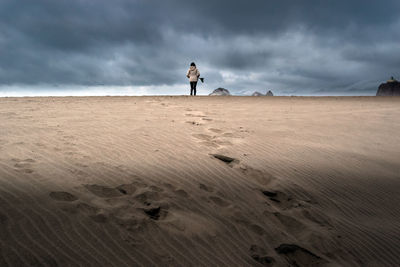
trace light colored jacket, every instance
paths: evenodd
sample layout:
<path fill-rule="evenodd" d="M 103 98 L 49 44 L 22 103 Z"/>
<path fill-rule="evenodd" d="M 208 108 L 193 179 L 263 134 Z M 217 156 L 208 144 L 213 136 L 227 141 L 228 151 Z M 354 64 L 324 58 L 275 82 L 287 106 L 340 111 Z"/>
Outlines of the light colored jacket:
<path fill-rule="evenodd" d="M 190 82 L 197 82 L 198 80 L 199 75 L 200 77 L 200 73 L 198 69 L 194 66 L 190 66 L 189 71 L 188 69 L 187 75 L 186 75 Z"/>

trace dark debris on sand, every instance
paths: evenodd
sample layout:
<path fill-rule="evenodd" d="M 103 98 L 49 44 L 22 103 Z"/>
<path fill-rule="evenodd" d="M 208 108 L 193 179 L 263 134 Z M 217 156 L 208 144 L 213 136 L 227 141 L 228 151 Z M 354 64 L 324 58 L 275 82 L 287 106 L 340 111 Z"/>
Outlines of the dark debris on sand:
<path fill-rule="evenodd" d="M 228 164 L 233 162 L 238 160 L 235 160 L 237 159 L 231 157 L 219 154 L 212 154 L 213 157 L 222 161 Z"/>

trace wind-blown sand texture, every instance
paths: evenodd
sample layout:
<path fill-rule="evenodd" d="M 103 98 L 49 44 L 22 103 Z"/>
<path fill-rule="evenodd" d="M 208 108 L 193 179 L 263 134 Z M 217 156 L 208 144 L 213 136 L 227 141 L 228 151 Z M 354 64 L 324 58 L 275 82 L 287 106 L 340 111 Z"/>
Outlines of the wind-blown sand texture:
<path fill-rule="evenodd" d="M 0 266 L 159 266 L 288 266 L 400 266 L 400 98 L 355 97 L 304 98 L 298 97 L 67 97 L 63 98 L 0 98 Z"/>

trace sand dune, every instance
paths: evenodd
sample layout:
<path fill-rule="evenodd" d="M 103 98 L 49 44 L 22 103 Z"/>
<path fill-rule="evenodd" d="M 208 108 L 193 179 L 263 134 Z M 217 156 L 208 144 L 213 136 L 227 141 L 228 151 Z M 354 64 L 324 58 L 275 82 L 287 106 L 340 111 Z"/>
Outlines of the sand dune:
<path fill-rule="evenodd" d="M 400 98 L 357 97 L 304 98 L 296 97 L 67 97 L 63 98 L 0 98 L 0 266 L 289 266 L 398 266 L 400 251 Z"/>

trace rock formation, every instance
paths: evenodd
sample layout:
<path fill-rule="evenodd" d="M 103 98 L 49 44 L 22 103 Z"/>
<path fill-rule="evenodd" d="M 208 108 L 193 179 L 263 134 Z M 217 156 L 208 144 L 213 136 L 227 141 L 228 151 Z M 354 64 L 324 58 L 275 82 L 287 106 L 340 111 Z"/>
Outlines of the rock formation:
<path fill-rule="evenodd" d="M 269 90 L 266 94 L 266 96 L 273 96 L 273 94 L 271 90 Z"/>
<path fill-rule="evenodd" d="M 376 96 L 400 96 L 400 82 L 395 79 L 392 76 L 390 80 L 389 79 L 386 83 L 382 83 L 379 87 Z"/>
<path fill-rule="evenodd" d="M 210 94 L 208 95 L 213 96 L 222 96 L 231 95 L 230 92 L 226 89 L 222 88 L 218 88 L 216 89 Z"/>

